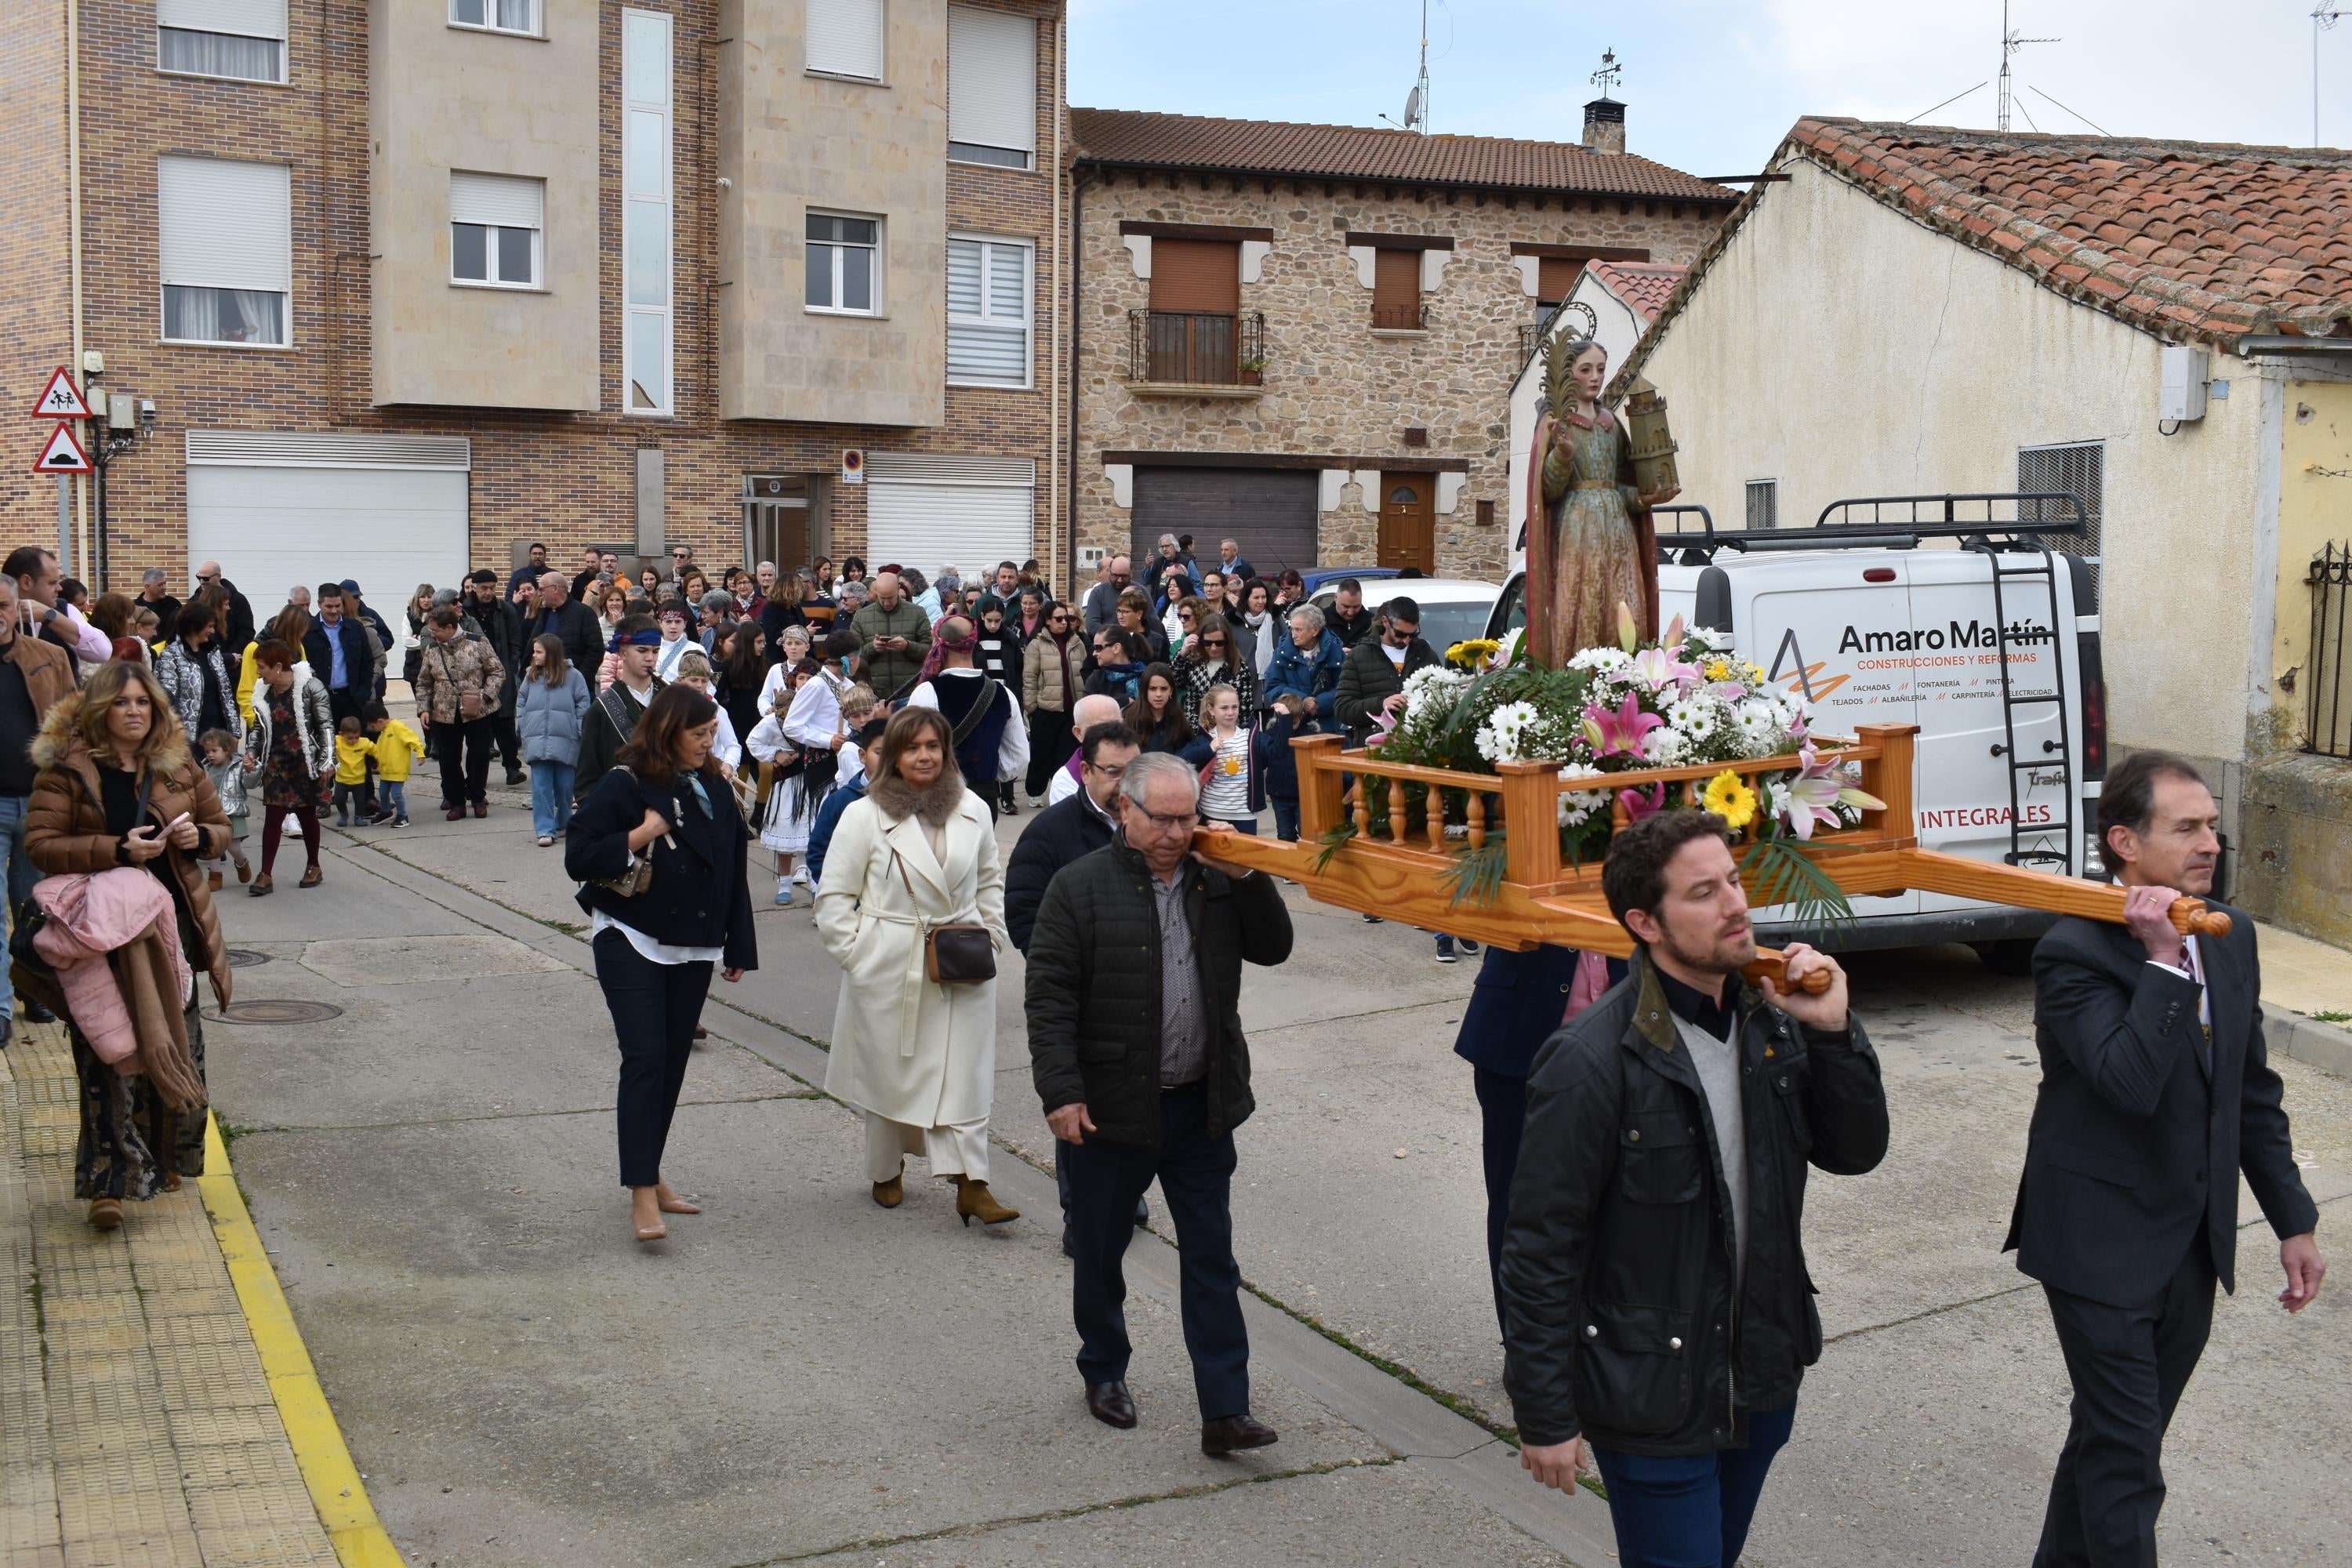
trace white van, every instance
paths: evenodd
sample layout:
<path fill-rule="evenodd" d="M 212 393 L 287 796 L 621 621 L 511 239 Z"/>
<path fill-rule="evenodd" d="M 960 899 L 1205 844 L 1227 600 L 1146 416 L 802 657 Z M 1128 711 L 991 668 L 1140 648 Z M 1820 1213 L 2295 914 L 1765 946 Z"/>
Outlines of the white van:
<path fill-rule="evenodd" d="M 1717 634 L 1780 683 L 1811 698 L 1822 732 L 1843 735 L 1874 721 L 1917 724 L 1915 816 L 1923 848 L 2104 880 L 2095 851 L 2096 804 L 2105 767 L 2105 707 L 2094 563 L 2063 549 L 2080 541 L 2080 506 L 2071 496 L 1975 495 L 1887 498 L 1833 503 L 1816 529 L 1739 533 L 1715 531 L 1703 508 L 1662 509 L 1683 516 L 1661 520 L 1660 615 Z M 1968 942 L 1997 970 L 2020 973 L 2054 916 L 1937 893 L 1855 899 L 1856 924 L 1834 943 L 1847 951 Z M 1488 634 L 1524 624 L 1523 574 L 1512 574 Z M 1666 527 L 1695 513 L 1704 527 L 1678 533 Z M 1773 921 L 1759 920 L 1759 939 L 1773 941 Z"/>

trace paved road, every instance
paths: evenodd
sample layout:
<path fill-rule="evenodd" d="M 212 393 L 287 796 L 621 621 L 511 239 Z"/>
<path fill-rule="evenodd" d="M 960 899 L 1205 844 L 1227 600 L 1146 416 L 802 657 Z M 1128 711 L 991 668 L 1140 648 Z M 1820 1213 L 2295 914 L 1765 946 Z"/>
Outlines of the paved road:
<path fill-rule="evenodd" d="M 462 1563 L 1607 1563 L 1605 1509 L 1534 1489 L 1489 1430 L 1509 1423 L 1485 1274 L 1475 1103 L 1450 1042 L 1475 967 L 1435 965 L 1422 934 L 1292 900 L 1302 939 L 1292 963 L 1245 984 L 1261 1111 L 1240 1133 L 1236 1249 L 1252 1286 L 1258 1412 L 1284 1431 L 1281 1445 L 1238 1462 L 1200 1457 L 1164 1247 L 1133 1255 L 1139 1430 L 1110 1434 L 1082 1411 L 1048 1177 L 1004 1157 L 995 1184 L 1030 1217 L 992 1232 L 957 1226 L 946 1186 L 918 1179 L 895 1214 L 871 1206 L 853 1120 L 816 1093 L 835 982 L 803 909 L 761 913 L 762 969 L 719 995 L 674 1137 L 670 1176 L 709 1207 L 656 1250 L 628 1243 L 610 1147 L 614 1047 L 558 859 L 503 805 L 488 820 L 336 836 L 326 888 L 224 904 L 232 941 L 271 960 L 239 972 L 243 995 L 328 1001 L 344 1011 L 322 1025 L 220 1028 L 211 1070 L 240 1173 L 380 1512 L 415 1561 Z M 1813 1184 L 1807 1235 L 1830 1342 L 1765 1500 L 1749 1563 L 2023 1562 L 2063 1422 L 2063 1376 L 2041 1300 L 2000 1254 L 2033 1084 L 2027 985 L 1989 975 L 1962 949 L 1856 960 L 1857 992 L 1889 1073 L 1895 1146 L 1880 1173 Z M 2227 1303 L 2174 1430 L 2167 1563 L 2343 1563 L 2337 1479 L 2352 1457 L 2352 1404 L 2343 1395 L 2352 1312 L 2341 1289 L 2294 1321 L 2274 1308 L 2273 1251 L 2258 1227 L 2242 1244 L 2247 1290 Z M 2307 1174 L 2331 1219 L 2352 1187 L 2352 1085 L 2284 1064 Z M 1001 986 L 999 1140 L 1041 1158 L 1049 1142 L 1029 1089 L 1015 959 Z"/>

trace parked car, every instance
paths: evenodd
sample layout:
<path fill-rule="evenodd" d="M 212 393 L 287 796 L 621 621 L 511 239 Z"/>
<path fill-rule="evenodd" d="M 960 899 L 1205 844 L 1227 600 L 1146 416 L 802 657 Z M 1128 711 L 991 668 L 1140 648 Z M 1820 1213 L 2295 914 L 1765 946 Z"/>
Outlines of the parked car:
<path fill-rule="evenodd" d="M 1461 579 L 1424 577 L 1383 581 L 1377 591 L 1367 588 L 1365 602 L 1372 609 L 1399 594 L 1413 598 L 1422 613 L 1420 636 L 1442 657 L 1450 645 L 1484 635 L 1495 605 L 1504 590 L 1494 584 Z M 1333 602 L 1339 579 L 1359 574 L 1335 573 L 1320 589 L 1310 593 L 1310 602 L 1328 612 Z"/>
<path fill-rule="evenodd" d="M 1310 599 L 1344 579 L 1352 578 L 1363 582 L 1397 577 L 1400 574 L 1397 568 L 1374 567 L 1324 566 L 1303 571 L 1300 575 L 1304 591 Z M 1367 593 L 1367 602 L 1376 602 L 1380 595 Z"/>
<path fill-rule="evenodd" d="M 1660 615 L 1712 633 L 1718 645 L 1764 667 L 1768 679 L 1812 700 L 1822 733 L 1849 734 L 1861 723 L 1917 724 L 1914 815 L 1922 848 L 2104 880 L 2095 827 L 2107 741 L 2096 592 L 2089 563 L 2063 550 L 2081 537 L 2056 524 L 1957 523 L 1903 526 L 1867 522 L 1757 533 L 1661 538 Z M 1849 951 L 1968 942 L 1998 971 L 2023 973 L 2033 944 L 2055 916 L 1939 894 L 1854 899 L 1856 923 L 1833 944 Z M 1514 573 L 1495 603 L 1486 635 L 1499 637 L 1525 623 L 1522 573 Z M 1769 910 L 1759 912 L 1759 940 L 1776 940 Z"/>

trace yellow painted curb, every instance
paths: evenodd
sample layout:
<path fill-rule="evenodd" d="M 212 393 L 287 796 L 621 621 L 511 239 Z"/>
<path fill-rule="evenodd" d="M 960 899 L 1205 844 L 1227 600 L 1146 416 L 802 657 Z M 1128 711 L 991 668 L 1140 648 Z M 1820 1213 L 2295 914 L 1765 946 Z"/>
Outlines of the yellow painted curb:
<path fill-rule="evenodd" d="M 342 1568 L 402 1568 L 403 1559 L 376 1517 L 267 1254 L 236 1183 L 225 1142 L 208 1112 L 205 1148 L 205 1173 L 196 1183 L 305 1483 Z"/>

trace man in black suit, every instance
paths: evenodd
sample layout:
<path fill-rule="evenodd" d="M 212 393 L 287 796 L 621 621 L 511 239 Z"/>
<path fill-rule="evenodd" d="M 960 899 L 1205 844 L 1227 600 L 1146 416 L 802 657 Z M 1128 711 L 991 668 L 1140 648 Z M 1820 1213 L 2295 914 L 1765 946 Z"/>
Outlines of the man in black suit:
<path fill-rule="evenodd" d="M 2215 1282 L 2232 1290 L 2240 1172 L 2281 1241 L 2284 1309 L 2294 1313 L 2313 1300 L 2325 1271 L 2314 1237 L 2317 1213 L 2294 1163 L 2281 1081 L 2266 1063 L 2254 928 L 2239 913 L 2227 937 L 2184 937 L 2168 918 L 2175 899 L 2210 893 L 2218 851 L 2218 813 L 2210 794 L 2189 763 L 2166 753 L 2138 751 L 2108 773 L 2099 806 L 2100 844 L 2107 868 L 2128 889 L 2125 926 L 2062 918 L 2035 950 L 2036 1034 L 2043 1069 L 2010 1239 L 2022 1271 L 2043 1284 L 2074 1390 L 2070 1428 L 2053 1476 L 2035 1568 L 2156 1564 L 2155 1524 L 2166 1494 L 2159 1463 L 2164 1433 L 2210 1333 Z"/>

